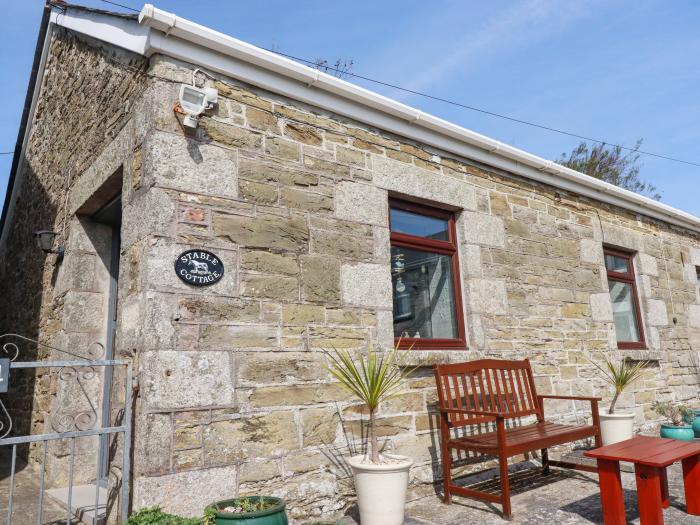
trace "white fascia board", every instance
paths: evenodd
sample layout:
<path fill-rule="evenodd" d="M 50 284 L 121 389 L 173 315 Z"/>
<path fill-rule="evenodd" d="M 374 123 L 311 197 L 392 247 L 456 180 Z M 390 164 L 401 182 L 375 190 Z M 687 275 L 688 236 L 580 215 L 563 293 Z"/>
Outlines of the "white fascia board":
<path fill-rule="evenodd" d="M 622 207 L 634 212 L 700 232 L 700 218 L 645 197 L 570 169 L 428 114 L 368 90 L 167 12 L 146 3 L 139 16 L 140 25 L 153 28 L 144 55 L 159 53 L 211 69 L 220 73 L 284 96 L 310 104 L 439 149 L 596 200 Z"/>
<path fill-rule="evenodd" d="M 50 23 L 99 40 L 104 41 L 130 51 L 144 56 L 148 47 L 148 39 L 152 29 L 137 23 L 132 19 L 119 17 L 92 11 L 86 11 L 78 9 L 71 9 L 69 5 L 65 10 L 54 10 L 51 14 Z"/>

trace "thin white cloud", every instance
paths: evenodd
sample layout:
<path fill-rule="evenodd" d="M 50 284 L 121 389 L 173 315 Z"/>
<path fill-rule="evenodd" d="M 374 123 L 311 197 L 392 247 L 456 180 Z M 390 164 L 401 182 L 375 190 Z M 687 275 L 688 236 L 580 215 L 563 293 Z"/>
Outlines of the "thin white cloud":
<path fill-rule="evenodd" d="M 408 87 L 414 90 L 422 90 L 434 86 L 457 72 L 461 74 L 491 58 L 496 55 L 518 49 L 544 39 L 571 26 L 572 23 L 590 13 L 592 5 L 587 2 L 563 2 L 555 0 L 526 0 L 502 10 L 483 20 L 479 25 L 477 20 L 472 19 L 465 25 L 462 35 L 445 47 L 444 42 L 440 42 L 441 50 L 425 69 L 414 68 L 414 74 Z"/>

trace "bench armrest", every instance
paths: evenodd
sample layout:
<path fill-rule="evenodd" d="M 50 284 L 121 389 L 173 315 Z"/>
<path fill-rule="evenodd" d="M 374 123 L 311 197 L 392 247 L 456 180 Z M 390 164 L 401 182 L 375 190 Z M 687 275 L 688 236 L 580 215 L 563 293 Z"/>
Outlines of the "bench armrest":
<path fill-rule="evenodd" d="M 538 395 L 537 397 L 541 399 L 555 399 L 572 400 L 595 401 L 600 401 L 603 399 L 600 397 L 578 396 L 570 396 L 548 395 Z"/>

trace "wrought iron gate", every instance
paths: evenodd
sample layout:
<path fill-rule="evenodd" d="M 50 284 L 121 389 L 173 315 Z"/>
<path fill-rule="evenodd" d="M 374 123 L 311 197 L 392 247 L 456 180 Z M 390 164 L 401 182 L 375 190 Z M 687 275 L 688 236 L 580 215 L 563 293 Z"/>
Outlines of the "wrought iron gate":
<path fill-rule="evenodd" d="M 31 475 L 37 478 L 36 524 L 42 525 L 45 505 L 45 476 L 52 449 L 60 450 L 64 459 L 67 455 L 66 524 L 77 523 L 72 511 L 77 457 L 83 470 L 94 452 L 84 443 L 94 440 L 95 501 L 93 523 L 105 522 L 110 512 L 123 524 L 128 518 L 131 444 L 132 377 L 131 364 L 127 361 L 104 358 L 104 346 L 98 343 L 91 345 L 84 356 L 77 351 L 55 348 L 15 334 L 0 335 L 0 429 L 0 453 L 10 453 L 9 484 L 6 488 L 8 494 L 6 524 L 13 523 L 14 492 L 18 465 L 18 447 L 22 448 L 33 463 L 39 463 L 36 468 L 29 465 Z M 44 423 L 46 433 L 12 436 L 12 394 L 6 386 L 21 369 L 33 371 L 36 381 L 37 369 L 47 369 L 54 404 Z M 112 488 L 113 495 L 118 496 L 119 504 L 110 508 L 106 501 L 104 518 L 98 515 L 102 502 L 100 491 L 107 448 L 113 448 L 115 457 L 121 451 L 121 472 Z M 68 360 L 19 361 L 21 343 L 33 344 L 42 349 L 70 356 Z M 124 373 L 116 384 L 123 389 L 116 404 L 110 389 L 102 388 L 105 378 L 114 378 L 118 369 Z M 15 523 L 28 523 L 25 516 L 15 516 Z M 104 407 L 112 407 L 114 416 L 102 413 Z M 81 444 L 81 450 L 76 452 L 76 443 Z M 63 466 L 56 460 L 59 471 Z"/>

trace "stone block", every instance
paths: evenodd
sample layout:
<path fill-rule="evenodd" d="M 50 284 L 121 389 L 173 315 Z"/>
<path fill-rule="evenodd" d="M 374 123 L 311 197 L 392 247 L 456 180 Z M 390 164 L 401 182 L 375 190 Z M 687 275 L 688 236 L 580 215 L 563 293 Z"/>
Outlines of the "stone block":
<path fill-rule="evenodd" d="M 468 281 L 468 291 L 471 308 L 474 313 L 495 314 L 506 314 L 508 305 L 507 294 L 505 282 L 501 281 L 485 279 L 472 279 Z"/>
<path fill-rule="evenodd" d="M 287 122 L 284 127 L 284 134 L 290 138 L 301 143 L 316 146 L 322 145 L 323 141 L 323 136 L 322 131 L 310 126 L 293 122 Z"/>
<path fill-rule="evenodd" d="M 279 466 L 276 461 L 264 460 L 259 461 L 251 461 L 244 463 L 239 466 L 239 477 L 238 481 L 242 484 L 268 481 L 281 475 Z"/>
<path fill-rule="evenodd" d="M 654 257 L 645 253 L 639 253 L 637 259 L 639 264 L 638 268 L 638 272 L 641 274 L 653 276 L 658 276 L 658 270 L 657 259 Z"/>
<path fill-rule="evenodd" d="M 102 330 L 106 319 L 106 295 L 101 293 L 70 291 L 65 295 L 63 322 L 63 329 L 68 332 L 96 332 Z"/>
<path fill-rule="evenodd" d="M 299 263 L 296 255 L 288 253 L 278 253 L 256 250 L 243 250 L 241 253 L 241 269 L 247 271 L 251 271 L 263 273 L 287 275 L 297 275 L 299 272 Z"/>
<path fill-rule="evenodd" d="M 351 236 L 339 232 L 320 230 L 312 230 L 311 235 L 311 248 L 313 253 L 324 254 L 341 257 L 342 258 L 358 260 L 371 260 L 374 253 L 374 244 L 372 238 Z"/>
<path fill-rule="evenodd" d="M 160 132 L 154 132 L 145 139 L 143 157 L 145 176 L 160 186 L 190 191 L 194 189 L 199 193 L 206 193 L 235 198 L 238 194 L 235 152 L 213 145 L 190 140 L 175 134 Z M 237 130 L 241 129 L 231 126 L 225 126 Z M 246 134 L 250 133 L 242 130 Z"/>
<path fill-rule="evenodd" d="M 336 186 L 335 194 L 336 206 L 336 216 L 342 219 L 370 224 L 378 226 L 388 226 L 388 196 L 386 190 L 380 189 L 372 185 L 347 181 L 343 181 Z"/>
<path fill-rule="evenodd" d="M 688 315 L 689 323 L 692 328 L 700 328 L 700 305 L 696 304 L 691 304 L 693 305 L 689 305 Z"/>
<path fill-rule="evenodd" d="M 292 304 L 288 305 L 284 305 L 282 311 L 282 320 L 284 324 L 297 325 L 305 325 L 311 323 L 316 323 L 321 324 L 325 322 L 325 309 L 323 306 L 303 304 Z"/>
<path fill-rule="evenodd" d="M 691 247 L 690 250 L 690 263 L 696 267 L 700 267 L 700 247 Z"/>
<path fill-rule="evenodd" d="M 379 308 L 392 308 L 393 303 L 392 296 L 390 269 L 389 265 L 368 263 L 344 263 L 341 268 L 341 285 L 342 299 L 344 303 L 352 305 Z"/>
<path fill-rule="evenodd" d="M 643 251 L 644 248 L 643 237 L 639 232 L 633 230 L 604 222 L 601 225 L 603 233 L 603 238 L 605 243 L 611 245 L 634 251 Z"/>
<path fill-rule="evenodd" d="M 320 301 L 334 304 L 340 300 L 340 264 L 338 260 L 327 257 L 319 256 L 301 256 L 301 277 L 302 299 L 308 301 Z"/>
<path fill-rule="evenodd" d="M 227 466 L 225 467 L 193 470 L 153 477 L 142 476 L 134 478 L 134 508 L 159 506 L 166 512 L 188 517 L 200 517 L 203 509 L 213 501 L 229 498 L 237 492 L 236 475 L 237 466 Z M 187 494 L 186 499 L 182 494 Z M 206 491 L 201 489 L 207 487 Z"/>
<path fill-rule="evenodd" d="M 280 203 L 286 207 L 306 210 L 314 212 L 328 212 L 333 210 L 333 201 L 332 197 L 320 193 L 316 193 L 294 188 L 283 187 L 280 192 Z"/>
<path fill-rule="evenodd" d="M 224 321 L 233 322 L 254 322 L 259 320 L 260 316 L 260 306 L 258 302 L 249 302 L 236 299 L 224 298 L 215 298 L 203 296 L 193 296 L 189 297 L 181 297 L 178 302 L 179 308 L 179 319 L 186 321 L 193 321 L 204 322 L 213 321 L 220 322 Z"/>
<path fill-rule="evenodd" d="M 650 326 L 666 326 L 669 324 L 669 320 L 667 311 L 666 304 L 663 300 L 651 299 L 646 302 L 647 316 L 647 320 Z"/>
<path fill-rule="evenodd" d="M 140 429 L 139 438 L 134 441 L 134 474 L 138 477 L 142 475 L 151 475 L 167 471 L 170 467 L 170 447 L 172 428 L 172 422 L 169 414 L 152 413 L 143 415 L 141 419 L 136 421 Z"/>
<path fill-rule="evenodd" d="M 248 130 L 238 126 L 224 123 L 205 116 L 200 118 L 199 123 L 199 129 L 203 136 L 208 139 L 217 143 L 233 148 L 240 148 L 250 150 L 259 150 L 262 146 L 263 136 L 259 133 Z"/>
<path fill-rule="evenodd" d="M 350 178 L 350 167 L 332 161 L 319 158 L 305 154 L 303 158 L 304 166 L 308 169 L 319 173 L 327 177 L 338 179 L 346 178 Z"/>
<path fill-rule="evenodd" d="M 318 175 L 312 174 L 277 163 L 265 162 L 257 158 L 241 158 L 238 177 L 263 182 L 273 182 L 285 185 L 302 187 L 317 186 L 319 181 Z"/>
<path fill-rule="evenodd" d="M 613 314 L 611 301 L 609 293 L 605 293 L 591 294 L 590 299 L 591 313 L 593 321 L 602 322 L 613 322 Z"/>
<path fill-rule="evenodd" d="M 317 348 L 327 350 L 334 348 L 341 349 L 352 348 L 350 349 L 365 348 L 367 344 L 367 333 L 366 329 L 352 328 L 311 327 L 310 327 L 308 331 L 309 333 L 309 343 L 312 348 Z"/>
<path fill-rule="evenodd" d="M 265 152 L 269 155 L 287 160 L 298 161 L 300 160 L 301 148 L 299 144 L 293 141 L 278 137 L 267 137 L 265 141 Z"/>
<path fill-rule="evenodd" d="M 265 248 L 299 252 L 305 251 L 308 245 L 309 231 L 305 221 L 299 218 L 273 217 L 267 216 L 249 217 L 214 213 L 212 226 L 214 234 L 218 237 L 224 237 L 240 245 L 253 248 Z"/>
<path fill-rule="evenodd" d="M 601 241 L 585 238 L 580 240 L 580 254 L 582 262 L 602 265 L 604 263 L 603 248 Z"/>
<path fill-rule="evenodd" d="M 217 465 L 261 457 L 272 456 L 299 449 L 299 439 L 293 412 L 289 411 L 279 411 L 260 415 L 246 415 L 238 419 L 227 420 L 214 422 L 204 428 L 203 435 L 205 462 L 209 465 Z"/>
<path fill-rule="evenodd" d="M 250 127 L 260 131 L 275 133 L 279 133 L 278 124 L 278 120 L 272 113 L 258 109 L 254 107 L 248 107 L 246 110 L 246 116 L 247 122 Z"/>
<path fill-rule="evenodd" d="M 254 203 L 267 205 L 276 203 L 278 199 L 278 190 L 276 185 L 256 182 L 247 180 L 240 180 L 240 194 L 241 198 Z"/>
<path fill-rule="evenodd" d="M 348 391 L 338 383 L 320 383 L 314 384 L 281 386 L 261 387 L 254 390 L 249 399 L 251 406 L 256 407 L 295 406 L 329 403 L 346 400 L 351 397 Z"/>
<path fill-rule="evenodd" d="M 503 221 L 500 217 L 491 216 L 480 213 L 472 212 L 463 212 L 460 221 L 464 226 L 465 241 L 470 244 L 476 244 L 494 247 L 503 247 L 505 244 L 505 231 Z"/>
<path fill-rule="evenodd" d="M 373 180 L 378 187 L 391 191 L 453 206 L 465 210 L 476 210 L 476 194 L 474 189 L 470 184 L 445 175 L 411 166 L 399 161 L 377 156 L 372 156 Z"/>
<path fill-rule="evenodd" d="M 314 408 L 301 411 L 302 425 L 302 438 L 304 447 L 327 445 L 331 444 L 336 440 L 336 436 L 340 419 L 336 408 Z"/>
<path fill-rule="evenodd" d="M 235 403 L 234 380 L 235 373 L 232 358 L 228 352 L 204 351 L 175 351 L 163 350 L 155 352 L 151 351 L 142 353 L 139 373 L 142 399 L 146 406 L 153 409 L 180 409 L 192 406 L 231 405 Z"/>
<path fill-rule="evenodd" d="M 249 348 L 273 348 L 279 346 L 279 335 L 278 330 L 275 326 L 263 325 L 249 325 L 235 326 L 213 325 L 207 325 L 202 328 L 200 339 L 200 345 L 204 348 L 230 349 Z"/>
<path fill-rule="evenodd" d="M 299 299 L 299 283 L 296 277 L 273 276 L 253 274 L 242 274 L 241 279 L 241 296 L 268 299 L 274 299 L 286 301 L 293 301 Z"/>
<path fill-rule="evenodd" d="M 394 436 L 412 431 L 413 427 L 413 420 L 412 416 L 402 415 L 396 416 L 380 417 L 376 419 L 376 424 L 375 429 L 378 437 Z M 355 439 L 359 439 L 364 435 L 365 430 L 366 420 L 352 420 L 344 422 L 344 427 L 347 434 Z"/>
<path fill-rule="evenodd" d="M 297 381 L 310 381 L 325 380 L 329 378 L 329 374 L 322 365 L 324 358 L 320 353 L 312 352 L 238 352 L 239 381 L 247 385 L 276 384 Z"/>

